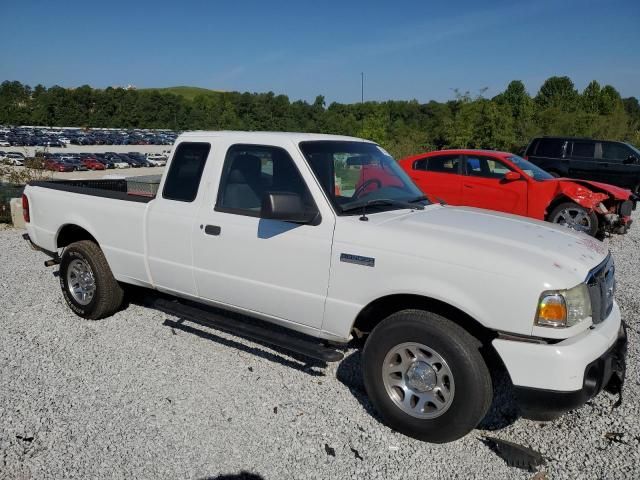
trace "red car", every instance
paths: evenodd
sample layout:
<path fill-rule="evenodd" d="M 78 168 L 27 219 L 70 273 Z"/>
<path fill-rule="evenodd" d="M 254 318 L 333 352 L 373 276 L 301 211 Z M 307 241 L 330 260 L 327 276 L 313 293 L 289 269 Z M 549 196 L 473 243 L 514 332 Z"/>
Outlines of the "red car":
<path fill-rule="evenodd" d="M 82 164 L 91 170 L 105 170 L 105 166 L 95 158 L 93 157 L 82 157 L 81 160 Z"/>
<path fill-rule="evenodd" d="M 44 164 L 44 168 L 47 170 L 62 172 L 68 172 L 73 171 L 72 167 L 56 160 L 50 158 L 45 160 Z"/>
<path fill-rule="evenodd" d="M 593 236 L 604 232 L 625 233 L 632 222 L 630 216 L 636 205 L 637 198 L 629 190 L 598 182 L 561 178 L 556 178 L 528 161 L 514 154 L 503 152 L 475 150 L 444 150 L 411 156 L 398 162 L 419 187 L 430 197 L 450 204 L 476 207 L 500 211 L 565 225 Z"/>

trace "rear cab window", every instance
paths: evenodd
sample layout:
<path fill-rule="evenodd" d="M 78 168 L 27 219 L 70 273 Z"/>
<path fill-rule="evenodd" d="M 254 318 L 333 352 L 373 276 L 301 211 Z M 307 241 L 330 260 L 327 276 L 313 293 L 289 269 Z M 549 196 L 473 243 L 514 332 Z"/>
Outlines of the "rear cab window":
<path fill-rule="evenodd" d="M 192 202 L 196 198 L 201 178 L 211 147 L 210 143 L 192 142 L 182 142 L 177 147 L 169 168 L 164 185 L 162 196 L 165 199 L 186 202 Z"/>

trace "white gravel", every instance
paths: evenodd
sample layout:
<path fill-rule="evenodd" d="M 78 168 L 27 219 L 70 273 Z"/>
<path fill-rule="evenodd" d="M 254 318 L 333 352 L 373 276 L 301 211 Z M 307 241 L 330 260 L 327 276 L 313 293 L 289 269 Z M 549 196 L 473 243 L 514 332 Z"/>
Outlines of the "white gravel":
<path fill-rule="evenodd" d="M 629 328 L 628 374 L 622 406 L 612 409 L 617 397 L 603 393 L 587 406 L 546 425 L 517 418 L 507 390 L 502 389 L 498 397 L 499 411 L 493 411 L 480 429 L 449 445 L 433 445 L 412 440 L 388 429 L 371 414 L 359 372 L 359 355 L 354 349 L 341 364 L 327 366 L 309 365 L 243 339 L 200 328 L 188 331 L 163 325 L 168 316 L 135 304 L 107 320 L 93 322 L 77 318 L 64 304 L 53 269 L 43 267 L 44 255 L 30 250 L 17 231 L 0 227 L 0 478 L 168 478 L 211 478 L 248 472 L 264 479 L 309 478 L 530 478 L 534 474 L 509 467 L 479 440 L 486 434 L 527 445 L 543 453 L 549 461 L 541 470 L 550 478 L 640 478 L 640 378 L 638 368 L 640 295 L 640 221 L 628 235 L 609 240 L 617 262 L 618 299 Z"/>

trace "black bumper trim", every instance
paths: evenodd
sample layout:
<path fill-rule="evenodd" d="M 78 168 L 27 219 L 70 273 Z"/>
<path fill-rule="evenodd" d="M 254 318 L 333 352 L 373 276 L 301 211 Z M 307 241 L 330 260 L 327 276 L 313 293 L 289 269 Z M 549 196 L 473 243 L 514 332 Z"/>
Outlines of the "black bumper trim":
<path fill-rule="evenodd" d="M 616 341 L 609 350 L 585 367 L 582 389 L 574 391 L 557 391 L 518 386 L 514 386 L 514 392 L 523 417 L 535 420 L 549 420 L 557 417 L 571 410 L 577 409 L 593 398 L 604 389 L 612 393 L 621 393 L 624 381 L 626 368 L 625 362 L 627 346 L 626 326 L 623 321 Z"/>

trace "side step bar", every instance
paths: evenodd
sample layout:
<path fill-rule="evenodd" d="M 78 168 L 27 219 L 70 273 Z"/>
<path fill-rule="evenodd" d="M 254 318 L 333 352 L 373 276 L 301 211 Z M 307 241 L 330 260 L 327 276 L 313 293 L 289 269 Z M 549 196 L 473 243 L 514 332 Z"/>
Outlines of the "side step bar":
<path fill-rule="evenodd" d="M 227 318 L 215 313 L 200 308 L 175 301 L 170 301 L 163 298 L 156 298 L 146 303 L 150 307 L 203 326 L 220 330 L 252 340 L 268 344 L 315 359 L 327 362 L 336 362 L 345 358 L 343 353 L 312 339 L 306 339 L 283 333 L 265 327 Z"/>

